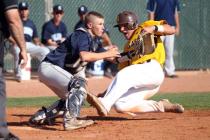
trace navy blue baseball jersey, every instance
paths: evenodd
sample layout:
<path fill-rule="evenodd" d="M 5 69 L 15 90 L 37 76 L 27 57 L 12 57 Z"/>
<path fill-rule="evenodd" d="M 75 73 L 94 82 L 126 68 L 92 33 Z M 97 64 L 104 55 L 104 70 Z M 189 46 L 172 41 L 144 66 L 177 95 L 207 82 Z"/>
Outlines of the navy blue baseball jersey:
<path fill-rule="evenodd" d="M 166 20 L 169 25 L 174 26 L 176 25 L 174 16 L 176 11 L 179 12 L 180 10 L 179 0 L 148 0 L 147 6 L 147 10 L 150 12 L 154 12 L 155 14 L 154 20 L 158 20 L 156 21 L 162 20 Z"/>
<path fill-rule="evenodd" d="M 100 37 L 95 37 L 93 40 L 93 50 L 95 50 L 101 52 L 105 51 L 105 50 L 102 45 L 102 38 Z M 80 28 L 87 28 L 85 26 L 85 22 L 83 20 L 79 20 L 75 26 L 74 29 L 74 31 Z M 107 32 L 105 33 L 109 34 L 107 27 L 106 29 L 105 27 L 104 32 Z"/>
<path fill-rule="evenodd" d="M 83 27 L 81 28 L 85 28 L 85 22 L 83 20 L 79 20 L 76 24 L 74 28 L 74 32 L 76 29 Z"/>
<path fill-rule="evenodd" d="M 54 24 L 52 20 L 51 20 L 47 22 L 43 25 L 42 30 L 42 42 L 45 44 L 48 39 L 51 39 L 56 42 L 57 41 L 61 41 L 62 36 L 64 39 L 67 35 L 67 29 L 65 24 L 61 21 L 61 23 L 57 26 Z"/>
<path fill-rule="evenodd" d="M 38 37 L 37 29 L 35 25 L 32 20 L 28 19 L 26 21 L 22 21 L 24 29 L 24 35 L 26 42 L 32 42 L 33 39 Z"/>
<path fill-rule="evenodd" d="M 87 64 L 86 62 L 82 62 L 80 59 L 79 53 L 82 51 L 86 51 L 91 52 L 89 51 L 94 51 L 92 47 L 93 40 L 89 33 L 85 31 L 81 30 L 76 30 L 76 31 L 69 35 L 65 41 L 58 47 L 54 50 L 48 54 L 44 60 L 49 62 L 60 67 L 73 74 L 77 73 L 81 67 L 85 66 Z"/>

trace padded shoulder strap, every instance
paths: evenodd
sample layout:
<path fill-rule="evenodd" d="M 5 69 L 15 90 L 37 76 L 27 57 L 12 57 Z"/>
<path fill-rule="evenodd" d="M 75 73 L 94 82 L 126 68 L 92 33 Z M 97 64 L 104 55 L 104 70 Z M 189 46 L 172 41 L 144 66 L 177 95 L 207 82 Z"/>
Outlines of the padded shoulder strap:
<path fill-rule="evenodd" d="M 76 31 L 80 31 L 87 32 L 87 30 L 85 28 L 81 27 L 77 29 L 76 30 Z"/>
<path fill-rule="evenodd" d="M 87 33 L 89 41 L 90 42 L 92 42 L 92 38 L 90 34 L 87 30 L 86 28 L 81 27 L 75 30 L 77 31 L 81 31 Z"/>

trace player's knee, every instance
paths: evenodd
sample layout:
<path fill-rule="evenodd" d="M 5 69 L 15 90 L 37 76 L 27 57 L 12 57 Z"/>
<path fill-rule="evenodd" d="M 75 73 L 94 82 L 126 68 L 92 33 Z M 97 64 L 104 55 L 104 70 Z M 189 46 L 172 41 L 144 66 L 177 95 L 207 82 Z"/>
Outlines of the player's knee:
<path fill-rule="evenodd" d="M 44 49 L 45 53 L 46 54 L 47 54 L 51 51 L 49 49 L 45 47 Z"/>
<path fill-rule="evenodd" d="M 42 51 L 41 54 L 44 58 L 50 51 L 48 48 L 44 47 L 42 47 Z"/>

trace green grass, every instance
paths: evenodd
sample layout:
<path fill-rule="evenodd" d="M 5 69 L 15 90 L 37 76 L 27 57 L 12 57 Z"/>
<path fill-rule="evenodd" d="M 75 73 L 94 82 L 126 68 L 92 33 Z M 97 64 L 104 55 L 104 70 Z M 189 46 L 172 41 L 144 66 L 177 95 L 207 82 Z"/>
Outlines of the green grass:
<path fill-rule="evenodd" d="M 54 102 L 60 98 L 57 97 L 32 97 L 28 98 L 8 98 L 7 103 L 7 107 L 33 107 L 48 106 L 52 104 Z M 84 104 L 84 107 L 88 107 L 90 106 L 86 101 Z"/>
<path fill-rule="evenodd" d="M 152 99 L 157 100 L 164 99 L 164 98 L 168 99 L 172 102 L 175 102 L 181 104 L 186 108 L 184 109 L 210 109 L 210 92 L 206 93 L 181 93 L 177 94 L 173 93 L 167 94 L 158 94 L 153 97 L 152 98 Z"/>
<path fill-rule="evenodd" d="M 35 107 L 44 106 L 48 106 L 59 98 L 55 97 L 31 97 L 29 98 L 8 98 L 7 102 L 7 106 L 10 107 Z"/>
<path fill-rule="evenodd" d="M 159 100 L 164 98 L 168 99 L 173 102 L 176 102 L 181 104 L 187 109 L 210 109 L 210 92 L 206 93 L 183 93 L 175 94 L 177 93 L 163 94 L 158 94 L 151 98 L 158 101 Z M 35 97 L 33 98 L 9 98 L 7 104 L 8 107 L 33 107 L 48 106 L 59 98 L 55 97 Z M 84 105 L 84 107 L 89 107 L 89 104 L 86 102 Z"/>

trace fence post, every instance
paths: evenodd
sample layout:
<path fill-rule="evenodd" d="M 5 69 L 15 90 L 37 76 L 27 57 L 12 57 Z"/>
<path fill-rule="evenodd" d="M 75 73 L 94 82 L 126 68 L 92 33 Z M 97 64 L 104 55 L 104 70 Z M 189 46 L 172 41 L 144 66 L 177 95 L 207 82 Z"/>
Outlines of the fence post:
<path fill-rule="evenodd" d="M 47 21 L 51 19 L 52 10 L 53 4 L 53 0 L 45 0 L 45 21 Z"/>

